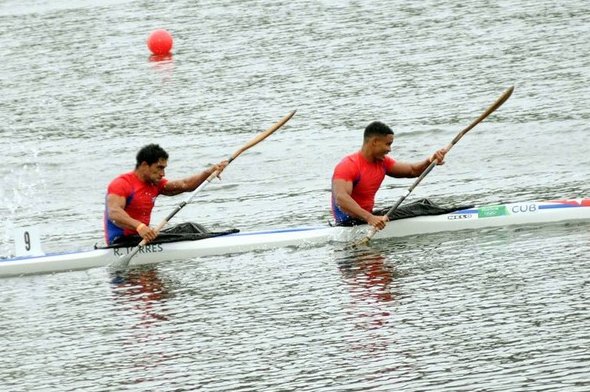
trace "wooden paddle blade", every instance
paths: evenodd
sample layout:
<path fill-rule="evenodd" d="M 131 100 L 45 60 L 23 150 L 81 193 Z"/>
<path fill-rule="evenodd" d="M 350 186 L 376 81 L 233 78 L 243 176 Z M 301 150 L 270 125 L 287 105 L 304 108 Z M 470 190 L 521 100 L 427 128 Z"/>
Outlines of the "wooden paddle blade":
<path fill-rule="evenodd" d="M 496 104 L 497 106 L 496 108 L 502 105 L 512 94 L 514 90 L 514 86 L 511 86 L 506 90 L 498 100 Z"/>
<path fill-rule="evenodd" d="M 454 145 L 470 130 L 486 118 L 503 104 L 512 94 L 514 89 L 514 85 L 505 90 L 502 94 L 495 102 L 491 105 L 476 119 L 463 130 L 458 134 L 455 137 L 451 142 L 448 147 L 449 149 Z"/>
<path fill-rule="evenodd" d="M 368 246 L 368 245 L 375 232 L 373 230 L 372 232 L 373 234 L 368 234 L 360 239 L 361 240 L 356 241 L 353 243 L 352 248 L 356 248 L 364 246 Z"/>
<path fill-rule="evenodd" d="M 233 153 L 228 162 L 230 162 L 237 158 L 241 154 L 245 151 L 259 143 L 265 139 L 273 133 L 280 128 L 289 120 L 293 117 L 297 110 L 294 110 L 288 114 L 281 119 L 266 130 L 255 137 L 239 149 Z"/>

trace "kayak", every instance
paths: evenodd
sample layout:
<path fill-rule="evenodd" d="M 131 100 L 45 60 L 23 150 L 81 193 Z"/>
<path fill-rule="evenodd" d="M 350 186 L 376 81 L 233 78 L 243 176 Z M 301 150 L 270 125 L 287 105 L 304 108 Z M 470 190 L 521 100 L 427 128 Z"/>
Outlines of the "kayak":
<path fill-rule="evenodd" d="M 564 222 L 577 222 L 590 221 L 590 198 L 583 198 L 487 205 L 459 210 L 437 215 L 418 216 L 391 221 L 383 230 L 376 233 L 373 240 L 446 232 L 518 225 L 537 225 Z M 365 236 L 368 231 L 368 225 L 349 227 L 327 225 L 233 233 L 204 239 L 145 245 L 130 262 L 129 266 L 149 264 L 216 255 L 223 255 L 282 247 L 318 245 L 333 242 L 352 242 Z M 102 248 L 60 253 L 46 254 L 39 250 L 34 254 L 0 259 L 0 277 L 79 270 L 108 266 L 135 249 L 134 247 L 124 248 Z M 25 231 L 25 237 L 31 235 Z"/>

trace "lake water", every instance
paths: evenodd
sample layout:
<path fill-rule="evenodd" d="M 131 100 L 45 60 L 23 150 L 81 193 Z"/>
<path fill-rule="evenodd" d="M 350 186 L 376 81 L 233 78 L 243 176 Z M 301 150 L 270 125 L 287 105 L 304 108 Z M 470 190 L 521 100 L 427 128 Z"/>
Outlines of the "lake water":
<path fill-rule="evenodd" d="M 419 161 L 447 143 L 486 109 L 507 87 L 515 85 L 514 95 L 499 110 L 465 136 L 412 194 L 442 203 L 488 203 L 590 196 L 590 169 L 590 10 L 584 1 L 419 2 L 385 1 L 169 1 L 0 1 L 1 114 L 0 135 L 4 164 L 0 166 L 0 256 L 11 256 L 14 228 L 38 225 L 46 252 L 90 248 L 101 239 L 105 187 L 117 174 L 133 169 L 135 152 L 146 143 L 159 142 L 170 154 L 168 178 L 184 177 L 222 159 L 290 111 L 298 114 L 282 129 L 232 163 L 224 173 L 174 218 L 175 222 L 197 221 L 210 226 L 246 230 L 322 224 L 329 219 L 330 173 L 341 157 L 360 148 L 363 128 L 372 120 L 386 121 L 397 132 L 392 154 L 398 160 Z M 113 280 L 105 269 L 1 279 L 0 324 L 0 391 L 190 391 L 389 391 L 393 390 L 580 391 L 590 390 L 590 314 L 587 309 L 590 278 L 590 225 L 574 224 L 432 235 L 371 243 L 371 248 L 349 251 L 336 244 L 186 260 L 135 269 L 124 280 Z M 151 59 L 144 41 L 155 28 L 167 28 L 174 36 L 173 57 L 163 60 Z M 392 204 L 414 181 L 387 179 L 377 197 L 378 204 Z M 152 220 L 157 223 L 185 198 L 158 198 Z"/>

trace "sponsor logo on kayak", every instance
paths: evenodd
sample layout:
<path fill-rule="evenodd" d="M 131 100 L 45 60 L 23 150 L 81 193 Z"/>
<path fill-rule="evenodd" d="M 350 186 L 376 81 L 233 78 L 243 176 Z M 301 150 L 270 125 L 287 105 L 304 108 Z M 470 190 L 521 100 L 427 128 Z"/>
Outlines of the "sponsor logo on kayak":
<path fill-rule="evenodd" d="M 486 218 L 504 216 L 508 215 L 508 210 L 506 206 L 504 205 L 498 205 L 496 206 L 488 206 L 482 207 L 478 209 L 478 218 Z"/>
<path fill-rule="evenodd" d="M 159 244 L 149 244 L 140 248 L 138 253 L 140 254 L 151 253 L 159 253 L 164 251 L 163 247 Z M 119 257 L 124 256 L 130 253 L 134 250 L 134 247 L 128 247 L 126 248 L 113 248 L 113 253 L 114 255 Z"/>
<path fill-rule="evenodd" d="M 472 214 L 452 214 L 447 217 L 449 221 L 450 220 L 457 220 L 470 219 L 474 217 L 476 215 Z"/>

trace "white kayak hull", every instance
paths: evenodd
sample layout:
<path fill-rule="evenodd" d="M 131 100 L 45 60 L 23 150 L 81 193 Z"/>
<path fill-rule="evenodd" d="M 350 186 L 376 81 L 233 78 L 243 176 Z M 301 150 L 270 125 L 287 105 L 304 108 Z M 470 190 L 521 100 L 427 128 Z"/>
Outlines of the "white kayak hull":
<path fill-rule="evenodd" d="M 535 225 L 551 223 L 590 221 L 590 199 L 576 199 L 542 202 L 526 202 L 485 206 L 434 216 L 423 216 L 398 220 L 389 223 L 386 228 L 375 235 L 374 240 L 443 232 L 520 225 Z M 238 233 L 199 240 L 160 244 L 147 245 L 131 260 L 130 266 L 206 256 L 228 254 L 290 246 L 300 246 L 359 240 L 368 230 L 367 226 L 347 227 L 335 227 L 322 226 Z M 0 277 L 8 276 L 78 270 L 108 266 L 133 249 L 131 248 L 119 248 L 115 249 L 102 249 L 28 257 L 0 259 Z"/>

